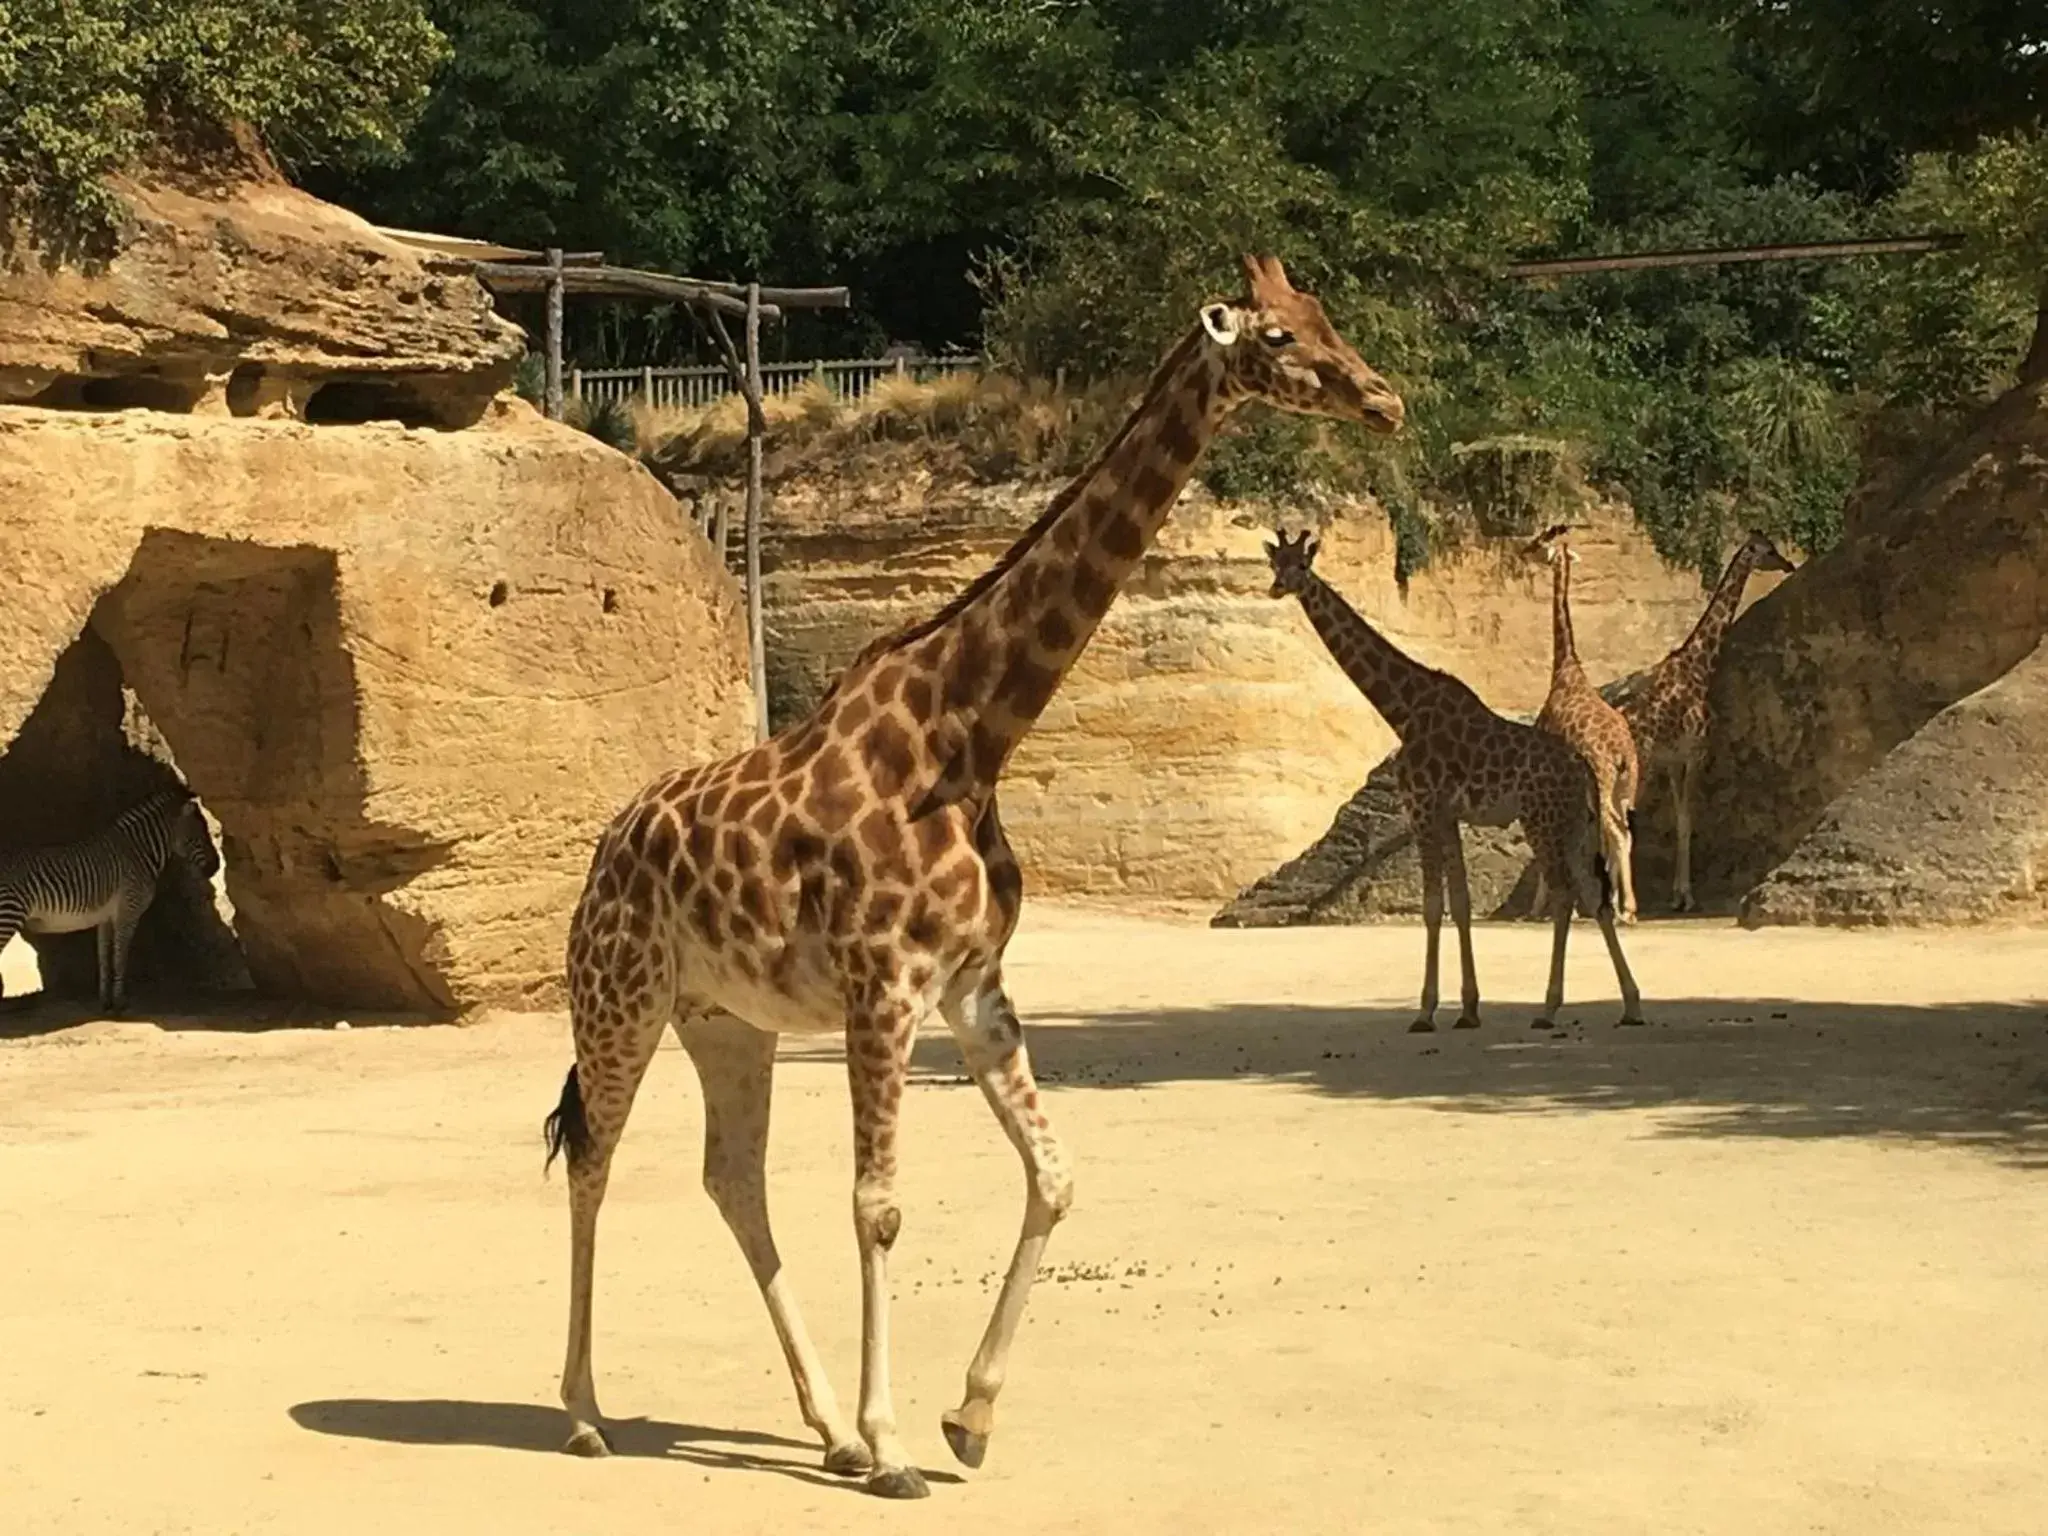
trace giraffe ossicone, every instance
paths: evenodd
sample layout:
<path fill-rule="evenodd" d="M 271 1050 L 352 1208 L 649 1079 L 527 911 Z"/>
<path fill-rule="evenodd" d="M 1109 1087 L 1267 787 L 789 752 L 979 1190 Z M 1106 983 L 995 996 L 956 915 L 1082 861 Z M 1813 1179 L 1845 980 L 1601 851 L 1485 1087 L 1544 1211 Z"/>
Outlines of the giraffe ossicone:
<path fill-rule="evenodd" d="M 1046 1118 L 1001 964 L 1021 907 L 1023 878 L 997 815 L 1000 774 L 1150 545 L 1226 414 L 1249 400 L 1393 433 L 1405 407 L 1270 256 L 1243 258 L 1244 296 L 1203 306 L 1121 429 L 1009 550 L 935 616 L 872 642 L 846 667 L 813 711 L 748 752 L 660 777 L 621 810 L 600 837 L 570 931 L 566 958 L 576 1059 L 549 1124 L 550 1149 L 569 1157 L 572 1291 L 562 1393 L 573 1452 L 606 1450 L 591 1361 L 594 1238 L 612 1156 L 660 1034 L 672 1027 L 697 1068 L 705 1101 L 704 1184 L 751 1266 L 789 1366 L 803 1417 L 825 1446 L 825 1466 L 896 1498 L 929 1491 L 897 1433 L 890 1385 L 888 1256 L 904 1225 L 896 1188 L 898 1122 L 912 1041 L 933 1013 L 944 1019 L 1027 1174 L 1022 1230 L 958 1407 L 941 1420 L 950 1448 L 970 1468 L 983 1461 L 1009 1353 L 1047 1239 L 1072 1202 L 1072 1174 Z M 764 1168 L 777 1033 L 844 1032 L 854 1123 L 853 1216 L 863 1295 L 861 1400 L 849 1424 L 810 1342 L 769 1229 Z"/>

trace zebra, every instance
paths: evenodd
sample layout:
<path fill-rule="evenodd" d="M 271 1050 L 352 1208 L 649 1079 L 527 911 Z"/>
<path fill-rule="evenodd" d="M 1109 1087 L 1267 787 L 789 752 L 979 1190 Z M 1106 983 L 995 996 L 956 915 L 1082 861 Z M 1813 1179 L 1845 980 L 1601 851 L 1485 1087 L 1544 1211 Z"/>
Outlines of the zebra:
<path fill-rule="evenodd" d="M 98 835 L 64 846 L 0 854 L 0 947 L 21 931 L 42 934 L 97 930 L 99 1002 L 112 1018 L 124 1009 L 128 952 L 138 923 L 153 901 L 165 862 L 174 856 L 209 882 L 221 864 L 196 798 L 183 786 L 158 791 L 123 813 Z"/>

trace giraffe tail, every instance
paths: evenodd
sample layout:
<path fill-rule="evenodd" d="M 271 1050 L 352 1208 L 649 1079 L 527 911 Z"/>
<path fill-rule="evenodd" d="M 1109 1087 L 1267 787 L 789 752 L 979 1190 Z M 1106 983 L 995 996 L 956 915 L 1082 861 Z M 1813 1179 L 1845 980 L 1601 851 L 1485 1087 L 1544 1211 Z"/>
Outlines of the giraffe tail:
<path fill-rule="evenodd" d="M 1613 906 L 1614 886 L 1607 860 L 1602 853 L 1596 851 L 1593 855 L 1593 867 L 1598 883 L 1600 895 L 1600 911 L 1611 911 Z"/>
<path fill-rule="evenodd" d="M 1632 804 L 1625 813 L 1625 818 L 1628 832 L 1632 842 L 1638 835 L 1638 813 Z"/>
<path fill-rule="evenodd" d="M 544 1120 L 543 1131 L 547 1154 L 544 1164 L 544 1175 L 558 1156 L 566 1153 L 568 1165 L 573 1169 L 582 1159 L 589 1145 L 589 1129 L 582 1099 L 576 1066 L 572 1065 L 568 1071 L 558 1105 Z"/>

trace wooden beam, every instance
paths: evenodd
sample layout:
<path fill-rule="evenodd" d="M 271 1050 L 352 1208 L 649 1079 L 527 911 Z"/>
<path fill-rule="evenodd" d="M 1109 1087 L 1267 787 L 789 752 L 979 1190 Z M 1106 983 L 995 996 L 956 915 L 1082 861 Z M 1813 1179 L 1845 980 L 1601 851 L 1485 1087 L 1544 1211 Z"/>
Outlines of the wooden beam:
<path fill-rule="evenodd" d="M 564 419 L 563 383 L 562 379 L 564 318 L 563 314 L 565 269 L 562 250 L 551 247 L 547 253 L 546 287 L 544 411 L 548 419 L 559 422 Z"/>
<path fill-rule="evenodd" d="M 1736 247 L 1704 248 L 1525 261 L 1508 264 L 1504 270 L 1509 277 L 1524 278 L 1786 260 L 1837 260 L 1884 254 L 1922 254 L 1960 245 L 1961 235 L 1938 233 L 1903 237 Z"/>
<path fill-rule="evenodd" d="M 755 695 L 758 740 L 768 740 L 770 726 L 765 669 L 764 609 L 761 568 L 763 469 L 766 424 L 764 415 L 760 347 L 761 290 L 758 284 L 748 285 L 744 334 L 745 358 L 745 390 L 748 419 L 748 447 L 744 550 L 751 681 Z"/>
<path fill-rule="evenodd" d="M 746 301 L 723 293 L 716 284 L 617 267 L 566 267 L 561 276 L 568 292 L 598 296 L 635 297 L 679 302 L 742 318 L 747 314 Z M 493 263 L 476 263 L 473 269 L 478 277 L 494 289 L 503 292 L 543 292 L 551 281 L 549 268 Z M 781 310 L 765 303 L 758 310 L 762 319 L 780 320 Z"/>

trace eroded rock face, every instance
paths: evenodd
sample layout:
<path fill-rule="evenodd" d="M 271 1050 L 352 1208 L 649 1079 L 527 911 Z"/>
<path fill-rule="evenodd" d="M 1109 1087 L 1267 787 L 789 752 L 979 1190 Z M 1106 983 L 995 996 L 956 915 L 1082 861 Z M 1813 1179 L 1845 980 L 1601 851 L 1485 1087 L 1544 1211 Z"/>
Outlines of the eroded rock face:
<path fill-rule="evenodd" d="M 382 419 L 457 428 L 476 422 L 509 381 L 525 346 L 519 329 L 493 312 L 488 294 L 471 276 L 433 267 L 346 210 L 318 201 L 254 164 L 235 185 L 206 191 L 117 182 L 131 217 L 117 255 L 98 271 L 50 267 L 35 252 L 12 252 L 0 267 L 0 400 L 85 410 L 139 407 L 173 412 L 354 422 Z"/>
<path fill-rule="evenodd" d="M 13 556 L 0 573 L 0 739 L 26 755 L 0 757 L 0 803 L 49 807 L 0 826 L 10 843 L 55 843 L 93 828 L 142 781 L 107 768 L 107 676 L 85 718 L 39 740 L 24 724 L 68 689 L 57 669 L 116 666 L 222 829 L 226 879 L 250 973 L 264 990 L 356 1007 L 453 1011 L 479 1005 L 558 1006 L 566 928 L 600 827 L 639 786 L 671 766 L 723 755 L 752 741 L 739 591 L 663 490 L 633 462 L 509 399 L 471 432 L 0 407 L 0 534 Z M 82 762 L 101 763 L 88 790 L 64 778 Z"/>
<path fill-rule="evenodd" d="M 1695 822 L 1706 830 L 1694 847 L 1694 874 L 1703 899 L 1729 908 L 1805 842 L 1837 799 L 1942 711 L 1998 680 L 2040 646 L 2048 618 L 2048 387 L 2036 386 L 2003 399 L 1967 439 L 1906 488 L 1888 513 L 1870 516 L 1835 549 L 1815 559 L 1742 616 L 1729 633 L 1713 692 L 1715 719 Z M 1783 889 L 1769 898 L 1786 911 Z"/>
<path fill-rule="evenodd" d="M 2043 645 L 1996 682 L 1942 711 L 1832 803 L 1808 836 L 1746 896 L 1740 913 L 1744 924 L 1910 925 L 2040 920 L 2048 915 L 2048 645 Z"/>
<path fill-rule="evenodd" d="M 1292 600 L 1273 600 L 1263 544 L 1268 527 L 1303 520 L 1293 509 L 1222 504 L 1196 487 L 1184 496 L 1155 547 L 1015 758 L 1002 788 L 1003 819 L 1036 893 L 1177 901 L 1226 899 L 1316 838 L 1395 738 L 1334 662 Z M 932 612 L 986 568 L 1039 513 L 1057 486 L 940 483 L 913 470 L 893 476 L 796 479 L 777 486 L 764 521 L 770 692 L 780 721 L 813 701 L 834 671 L 874 634 Z M 1399 593 L 1384 513 L 1363 504 L 1340 509 L 1326 528 L 1318 568 L 1404 648 L 1465 678 L 1498 709 L 1534 712 L 1547 689 L 1550 659 L 1548 576 L 1491 544 L 1427 572 Z M 1585 554 L 1574 594 L 1581 654 L 1598 677 L 1653 661 L 1687 632 L 1706 597 L 1692 573 L 1672 570 L 1620 518 L 1600 517 L 1580 541 Z"/>

